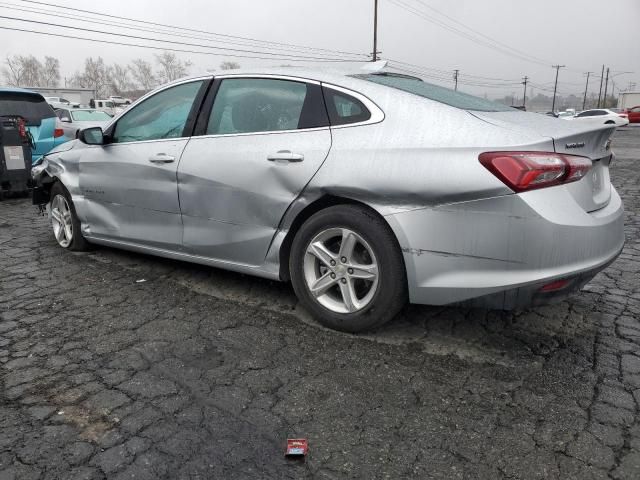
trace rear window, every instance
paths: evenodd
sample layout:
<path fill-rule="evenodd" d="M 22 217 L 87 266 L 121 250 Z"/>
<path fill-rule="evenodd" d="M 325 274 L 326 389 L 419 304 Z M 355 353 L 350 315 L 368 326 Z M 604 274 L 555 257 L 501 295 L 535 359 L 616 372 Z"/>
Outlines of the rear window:
<path fill-rule="evenodd" d="M 46 102 L 42 96 L 18 92 L 0 92 L 0 116 L 19 116 L 23 117 L 28 125 L 40 125 L 42 119 L 55 117 L 54 111 Z"/>
<path fill-rule="evenodd" d="M 371 74 L 355 75 L 355 77 L 360 78 L 376 83 L 397 89 L 454 107 L 466 110 L 491 112 L 508 111 L 515 110 L 501 104 L 432 84 L 425 82 L 419 78 L 403 75 L 384 73 L 382 74 Z"/>

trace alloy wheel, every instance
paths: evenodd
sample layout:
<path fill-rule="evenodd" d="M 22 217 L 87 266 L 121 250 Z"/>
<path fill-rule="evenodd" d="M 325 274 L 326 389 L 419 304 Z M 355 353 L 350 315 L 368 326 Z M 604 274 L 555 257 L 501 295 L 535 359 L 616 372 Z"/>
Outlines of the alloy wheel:
<path fill-rule="evenodd" d="M 377 290 L 379 282 L 379 271 L 378 264 L 374 251 L 364 239 L 357 233 L 347 228 L 331 228 L 323 231 L 316 235 L 308 245 L 305 252 L 303 272 L 307 287 L 312 296 L 323 306 L 331 311 L 338 313 L 355 313 L 365 308 L 372 300 Z"/>
<path fill-rule="evenodd" d="M 53 199 L 51 203 L 51 216 L 54 235 L 59 245 L 64 248 L 68 248 L 72 242 L 73 238 L 73 232 L 72 213 L 66 198 L 62 195 L 58 193 Z"/>

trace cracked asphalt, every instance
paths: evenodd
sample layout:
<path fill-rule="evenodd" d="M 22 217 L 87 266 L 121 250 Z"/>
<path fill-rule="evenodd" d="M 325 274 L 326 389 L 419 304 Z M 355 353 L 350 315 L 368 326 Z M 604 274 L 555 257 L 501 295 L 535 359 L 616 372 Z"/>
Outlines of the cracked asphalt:
<path fill-rule="evenodd" d="M 204 267 L 103 248 L 82 255 L 58 249 L 45 218 L 37 215 L 27 199 L 0 201 L 0 479 L 304 479 L 380 478 L 503 479 L 640 479 L 640 151 L 640 128 L 619 129 L 612 145 L 618 156 L 612 167 L 612 179 L 625 201 L 627 244 L 620 258 L 591 282 L 584 291 L 563 303 L 515 313 L 449 308 L 409 306 L 397 320 L 378 332 L 357 336 L 329 331 L 318 326 L 299 308 L 289 286 Z M 283 458 L 286 438 L 308 437 L 310 449 L 305 463 Z"/>

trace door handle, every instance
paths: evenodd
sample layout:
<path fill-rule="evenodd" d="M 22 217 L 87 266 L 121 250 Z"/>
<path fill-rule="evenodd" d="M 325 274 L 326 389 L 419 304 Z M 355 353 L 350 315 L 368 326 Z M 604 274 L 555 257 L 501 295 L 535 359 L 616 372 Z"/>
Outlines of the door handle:
<path fill-rule="evenodd" d="M 300 154 L 294 153 L 288 150 L 281 150 L 274 154 L 268 155 L 267 159 L 270 161 L 277 161 L 298 162 L 302 162 L 304 159 L 304 155 Z"/>
<path fill-rule="evenodd" d="M 152 163 L 163 164 L 171 163 L 175 161 L 175 157 L 168 155 L 164 153 L 160 153 L 149 157 L 149 161 Z"/>

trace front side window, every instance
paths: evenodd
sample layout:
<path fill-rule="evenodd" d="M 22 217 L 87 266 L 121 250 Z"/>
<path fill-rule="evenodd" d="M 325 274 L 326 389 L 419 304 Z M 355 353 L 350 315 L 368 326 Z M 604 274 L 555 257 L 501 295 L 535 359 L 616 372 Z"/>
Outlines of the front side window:
<path fill-rule="evenodd" d="M 216 95 L 206 131 L 206 135 L 217 135 L 284 131 L 318 127 L 328 125 L 318 86 L 295 81 L 274 79 L 233 78 L 222 80 Z"/>
<path fill-rule="evenodd" d="M 632 108 L 630 111 L 634 113 L 640 113 L 640 107 L 634 107 L 636 108 Z"/>
<path fill-rule="evenodd" d="M 69 112 L 66 110 L 58 109 L 60 110 L 56 110 L 56 115 L 61 119 L 70 117 L 69 116 Z"/>
<path fill-rule="evenodd" d="M 196 81 L 169 88 L 150 97 L 125 114 L 117 123 L 113 134 L 112 143 L 119 143 L 178 138 L 185 136 L 184 130 L 193 104 L 204 81 Z"/>

